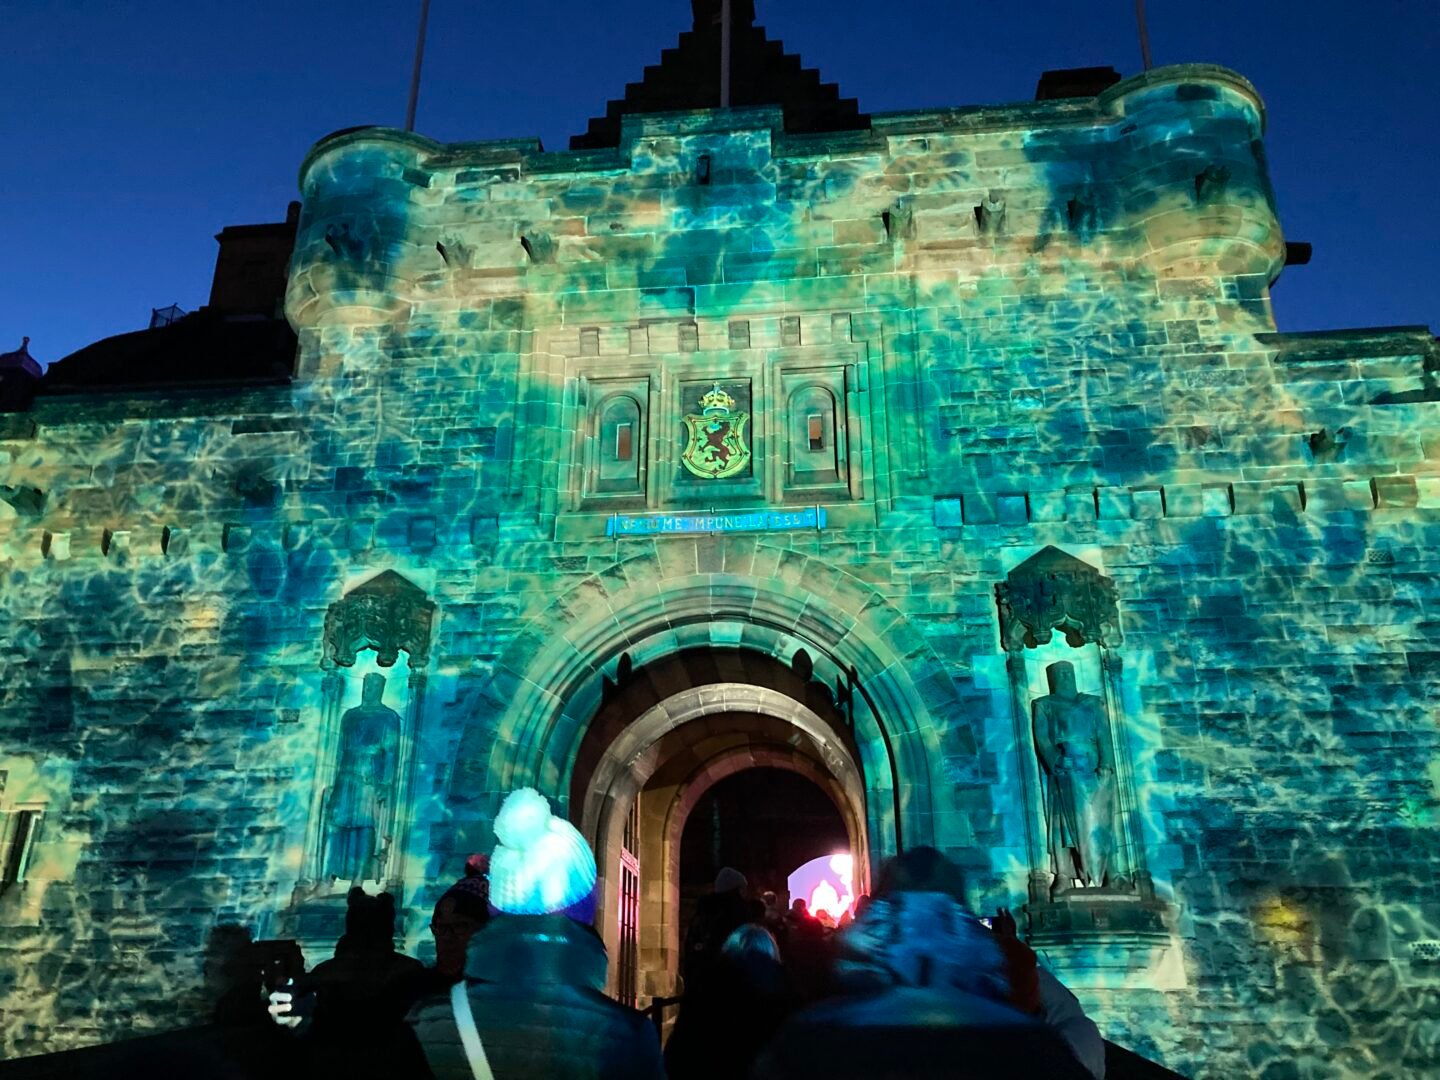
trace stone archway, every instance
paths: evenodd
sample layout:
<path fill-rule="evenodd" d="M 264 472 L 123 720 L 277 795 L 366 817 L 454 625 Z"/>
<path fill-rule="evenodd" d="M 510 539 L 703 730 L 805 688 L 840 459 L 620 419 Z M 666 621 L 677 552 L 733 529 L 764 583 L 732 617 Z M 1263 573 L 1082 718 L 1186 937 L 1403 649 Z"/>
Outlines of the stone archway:
<path fill-rule="evenodd" d="M 751 768 L 771 768 L 791 772 L 810 781 L 830 798 L 845 825 L 849 849 L 863 873 L 857 885 L 862 892 L 868 890 L 868 879 L 863 872 L 868 860 L 862 809 L 840 782 L 792 746 L 762 744 L 736 748 L 713 758 L 679 784 L 673 791 L 655 786 L 654 777 L 642 792 L 642 816 L 649 817 L 653 808 L 664 813 L 661 828 L 647 831 L 642 856 L 650 865 L 661 865 L 660 887 L 651 894 L 642 908 L 642 925 L 653 931 L 642 942 L 642 973 L 654 981 L 641 987 L 651 995 L 672 996 L 677 988 L 673 977 L 678 965 L 684 928 L 680 916 L 679 856 L 685 826 L 697 804 L 719 782 Z"/>
<path fill-rule="evenodd" d="M 604 700 L 605 687 L 623 654 L 638 664 L 692 647 L 739 647 L 788 662 L 801 649 L 812 659 L 816 681 L 839 686 L 851 720 L 858 763 L 865 778 L 870 831 L 900 846 L 940 842 L 936 819 L 960 820 L 949 798 L 948 765 L 980 774 L 977 735 L 945 666 L 906 617 L 870 586 L 819 558 L 768 546 L 748 537 L 670 538 L 579 582 L 517 634 L 492 671 L 489 686 L 474 700 L 461 741 L 450 788 L 457 827 L 484 842 L 489 816 L 507 790 L 533 785 L 569 808 L 570 783 L 582 740 Z"/>
<path fill-rule="evenodd" d="M 604 880 L 597 926 L 609 940 L 616 936 L 618 840 L 641 789 L 674 749 L 672 734 L 697 724 L 731 723 L 740 715 L 779 725 L 738 750 L 740 754 L 800 743 L 806 763 L 781 752 L 797 769 L 812 766 L 852 827 L 862 880 L 879 860 L 916 844 L 959 845 L 970 841 L 969 813 L 983 813 L 988 792 L 976 783 L 963 810 L 954 800 L 954 775 L 983 776 L 975 729 L 945 667 L 905 616 L 869 585 L 815 558 L 746 537 L 669 538 L 577 583 L 521 629 L 495 664 L 488 685 L 471 700 L 452 776 L 450 802 L 458 843 L 488 847 L 490 817 L 507 791 L 531 785 L 556 801 L 594 844 Z M 663 901 L 660 924 L 640 930 L 652 964 L 650 992 L 664 992 L 671 977 L 679 928 L 665 922 Z M 697 776 L 717 765 L 709 758 L 694 763 Z"/>
<path fill-rule="evenodd" d="M 614 955 L 620 951 L 621 880 L 628 871 L 644 878 L 639 949 L 640 990 L 653 996 L 674 993 L 680 946 L 678 865 L 682 828 L 697 800 L 718 780 L 748 767 L 777 767 L 809 778 L 828 796 L 840 815 L 865 882 L 872 844 L 865 780 L 843 727 L 843 716 L 819 693 L 807 704 L 796 690 L 804 681 L 787 682 L 775 661 L 736 650 L 715 650 L 719 657 L 686 653 L 634 671 L 627 686 L 614 694 L 588 730 L 604 748 L 597 759 L 582 761 L 575 773 L 570 802 L 573 817 L 595 849 L 601 878 L 597 925 Z M 619 857 L 627 824 L 633 831 L 639 806 L 639 870 Z M 749 675 L 746 682 L 706 682 L 706 667 L 734 676 Z M 893 851 L 895 838 L 882 836 L 874 844 Z M 682 688 L 677 683 L 687 675 L 697 684 Z"/>

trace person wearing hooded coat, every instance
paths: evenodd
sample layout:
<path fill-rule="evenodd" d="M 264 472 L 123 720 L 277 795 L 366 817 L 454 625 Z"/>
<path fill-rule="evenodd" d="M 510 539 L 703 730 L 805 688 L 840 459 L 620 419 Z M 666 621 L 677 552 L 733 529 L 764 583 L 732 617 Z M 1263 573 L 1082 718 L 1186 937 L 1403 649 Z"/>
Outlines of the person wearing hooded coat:
<path fill-rule="evenodd" d="M 463 1080 L 491 1076 L 499 1080 L 664 1080 L 664 1072 L 656 1030 L 643 1015 L 605 995 L 608 962 L 603 943 L 593 928 L 597 874 L 593 854 L 575 827 L 552 815 L 545 798 L 532 789 L 522 789 L 507 796 L 494 825 L 498 843 L 490 862 L 490 905 L 496 916 L 469 941 L 463 979 L 451 992 L 433 995 L 418 1003 L 408 1017 L 435 1080 Z"/>
<path fill-rule="evenodd" d="M 709 981 L 692 991 L 687 990 L 665 1050 L 665 1063 L 671 1080 L 704 1080 L 746 1076 L 753 1060 L 791 1010 L 793 1004 L 787 990 L 780 949 L 774 935 L 762 925 L 747 923 L 735 929 L 722 945 Z"/>
<path fill-rule="evenodd" d="M 824 1076 L 829 1080 L 903 1076 L 910 1080 L 993 1080 L 1019 1076 L 1061 1080 L 1090 1080 L 1058 1034 L 1037 1017 L 1041 1002 L 1034 953 L 995 934 L 965 908 L 962 871 L 935 848 L 915 848 L 890 861 L 882 871 L 872 902 L 850 928 L 838 935 L 834 982 L 839 994 L 792 1016 L 764 1051 L 751 1074 L 757 1080 L 783 1080 L 803 1076 Z"/>
<path fill-rule="evenodd" d="M 718 872 L 712 892 L 700 898 L 695 914 L 685 933 L 680 968 L 683 990 L 686 996 L 703 991 L 717 973 L 721 949 L 732 933 L 750 920 L 751 910 L 744 893 L 749 883 L 742 873 L 728 866 Z"/>

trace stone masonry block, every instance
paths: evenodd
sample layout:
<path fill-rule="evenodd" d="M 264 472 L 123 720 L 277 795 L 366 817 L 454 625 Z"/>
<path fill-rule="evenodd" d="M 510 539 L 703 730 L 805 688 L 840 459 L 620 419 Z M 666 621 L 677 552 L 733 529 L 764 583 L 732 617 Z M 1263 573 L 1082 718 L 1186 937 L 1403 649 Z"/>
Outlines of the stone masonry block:
<path fill-rule="evenodd" d="M 415 551 L 428 551 L 435 547 L 437 540 L 437 522 L 435 517 L 428 515 L 419 515 L 411 518 L 408 524 L 407 533 L 409 546 Z"/>
<path fill-rule="evenodd" d="M 245 551 L 250 545 L 252 538 L 252 529 L 248 526 L 228 524 L 223 527 L 221 544 L 222 550 L 229 554 L 235 554 Z"/>
<path fill-rule="evenodd" d="M 1038 522 L 1056 522 L 1065 520 L 1066 510 L 1066 500 L 1064 491 L 1031 491 L 1028 496 L 1031 520 Z"/>
<path fill-rule="evenodd" d="M 1231 484 L 1207 484 L 1202 487 L 1201 497 L 1202 515 L 1211 517 L 1230 516 L 1234 511 L 1234 498 Z"/>
<path fill-rule="evenodd" d="M 1295 514 L 1303 511 L 1305 503 L 1303 486 L 1299 483 L 1285 482 L 1268 486 L 1266 490 L 1270 512 Z"/>
<path fill-rule="evenodd" d="M 998 520 L 998 515 L 995 496 L 989 493 L 964 494 L 961 499 L 964 523 L 967 525 L 992 524 Z"/>
<path fill-rule="evenodd" d="M 375 543 L 375 527 L 373 521 L 362 519 L 353 519 L 347 523 L 345 546 L 352 552 L 360 552 L 368 550 Z"/>
<path fill-rule="evenodd" d="M 1166 485 L 1166 516 L 1172 518 L 1198 517 L 1203 514 L 1201 484 L 1177 484 L 1175 485 Z"/>
<path fill-rule="evenodd" d="M 1419 492 L 1416 478 L 1412 476 L 1387 476 L 1374 478 L 1373 484 L 1376 506 L 1386 508 L 1406 508 L 1418 506 Z"/>
<path fill-rule="evenodd" d="M 118 563 L 123 562 L 128 558 L 131 546 L 131 533 L 127 530 L 115 530 L 105 529 L 102 534 L 102 552 L 105 557 Z"/>
<path fill-rule="evenodd" d="M 188 553 L 190 536 L 187 530 L 172 526 L 166 526 L 161 529 L 160 544 L 162 553 L 168 557 L 175 558 L 182 558 Z"/>
<path fill-rule="evenodd" d="M 64 561 L 69 559 L 71 555 L 71 535 L 67 532 L 58 532 L 44 531 L 41 540 L 41 549 L 43 557 L 57 561 Z"/>
<path fill-rule="evenodd" d="M 1375 505 L 1375 496 L 1369 480 L 1343 480 L 1335 477 L 1306 482 L 1306 509 L 1308 513 L 1324 513 L 1342 511 L 1371 510 Z"/>
<path fill-rule="evenodd" d="M 1123 520 L 1131 517 L 1131 497 L 1129 489 L 1116 487 L 1103 487 L 1096 490 L 1095 503 L 1099 518 L 1106 520 Z"/>
<path fill-rule="evenodd" d="M 1093 488 L 1079 488 L 1077 489 L 1067 489 L 1064 495 L 1066 520 L 1093 521 L 1097 515 L 1097 504 L 1096 493 Z"/>
<path fill-rule="evenodd" d="M 1440 475 L 1433 476 L 1422 476 L 1416 477 L 1417 507 L 1428 508 L 1440 507 Z"/>
<path fill-rule="evenodd" d="M 1024 494 L 1003 494 L 998 496 L 996 500 L 997 516 L 1000 524 L 1026 524 L 1030 521 L 1028 497 Z"/>
<path fill-rule="evenodd" d="M 1131 490 L 1132 509 L 1133 517 L 1140 519 L 1157 519 L 1164 516 L 1164 490 L 1158 486 L 1153 488 L 1137 488 Z"/>
<path fill-rule="evenodd" d="M 1260 482 L 1239 482 L 1231 485 L 1234 503 L 1234 515 L 1263 514 L 1271 511 L 1270 486 Z"/>
<path fill-rule="evenodd" d="M 882 220 L 877 216 L 872 218 L 838 221 L 834 222 L 834 237 L 836 245 L 867 244 L 880 244 L 886 239 Z"/>

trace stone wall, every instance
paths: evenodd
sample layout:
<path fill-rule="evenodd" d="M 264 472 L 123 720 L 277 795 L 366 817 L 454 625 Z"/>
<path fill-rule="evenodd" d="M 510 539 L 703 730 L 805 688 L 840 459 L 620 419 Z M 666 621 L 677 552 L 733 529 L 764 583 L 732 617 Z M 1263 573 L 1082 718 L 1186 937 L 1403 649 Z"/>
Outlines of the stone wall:
<path fill-rule="evenodd" d="M 423 949 L 428 906 L 479 845 L 499 794 L 522 780 L 568 799 L 566 736 L 579 740 L 624 650 L 638 663 L 690 646 L 812 652 L 823 683 L 851 664 L 879 688 L 873 732 L 908 738 L 916 761 L 893 804 L 908 836 L 981 858 L 976 902 L 1032 902 L 1023 776 L 994 587 L 1039 550 L 1058 547 L 1115 582 L 1123 638 L 1115 709 L 1131 752 L 1143 851 L 1171 936 L 1164 958 L 1119 978 L 1053 955 L 1112 1038 L 1194 1076 L 1401 1075 L 1427 1067 L 1435 1052 L 1440 928 L 1435 618 L 1440 491 L 1435 342 L 1424 329 L 1277 335 L 1267 297 L 1284 255 L 1260 145 L 1263 111 L 1249 84 L 1220 68 L 1161 68 L 1092 99 L 879 116 L 868 133 L 785 137 L 767 109 L 627 118 L 620 150 L 545 153 L 529 142 L 449 145 L 373 128 L 323 139 L 307 160 L 287 310 L 303 341 L 298 379 L 284 389 L 48 398 L 5 420 L 0 446 L 0 554 L 10 646 L 4 656 L 0 813 L 44 807 L 26 879 L 0 893 L 5 1052 L 33 1053 L 175 1024 L 201 1014 L 204 950 L 215 926 L 242 923 L 258 937 L 298 936 L 322 960 L 334 901 L 314 885 L 315 819 L 340 710 L 356 702 L 375 653 L 338 666 L 325 655 L 326 614 L 358 586 L 391 569 L 437 606 L 427 663 L 387 668 L 387 702 L 403 716 L 414 773 L 388 877 L 402 892 L 408 946 Z M 736 482 L 685 479 L 682 385 L 713 379 L 748 392 L 754 462 Z M 716 536 L 608 537 L 619 513 L 821 505 L 826 528 Z M 798 475 L 790 405 L 796 388 L 830 392 L 834 469 Z M 611 391 L 634 401 L 635 473 L 605 484 Z"/>

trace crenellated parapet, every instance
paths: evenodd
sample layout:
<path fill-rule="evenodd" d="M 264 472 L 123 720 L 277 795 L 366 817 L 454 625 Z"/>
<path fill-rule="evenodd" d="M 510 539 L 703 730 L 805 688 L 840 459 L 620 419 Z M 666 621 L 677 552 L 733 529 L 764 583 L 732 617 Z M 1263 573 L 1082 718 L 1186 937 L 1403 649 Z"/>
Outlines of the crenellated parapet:
<path fill-rule="evenodd" d="M 1152 70 L 1091 98 L 876 115 L 869 130 L 786 135 L 780 109 L 764 107 L 625 116 L 617 147 L 548 153 L 532 140 L 442 145 L 411 133 L 372 127 L 336 133 L 315 145 L 301 169 L 304 208 L 290 278 L 286 312 L 297 328 L 460 323 L 460 314 L 502 300 L 523 301 L 525 326 L 631 324 L 662 317 L 726 316 L 759 309 L 879 308 L 916 273 L 944 275 L 959 296 L 979 281 L 1043 271 L 1073 275 L 1073 266 L 1137 268 L 1157 277 L 1213 278 L 1256 277 L 1261 294 L 1285 261 L 1261 145 L 1264 108 L 1250 83 L 1221 67 L 1185 65 Z M 310 359 L 303 370 L 327 370 L 330 362 Z"/>

